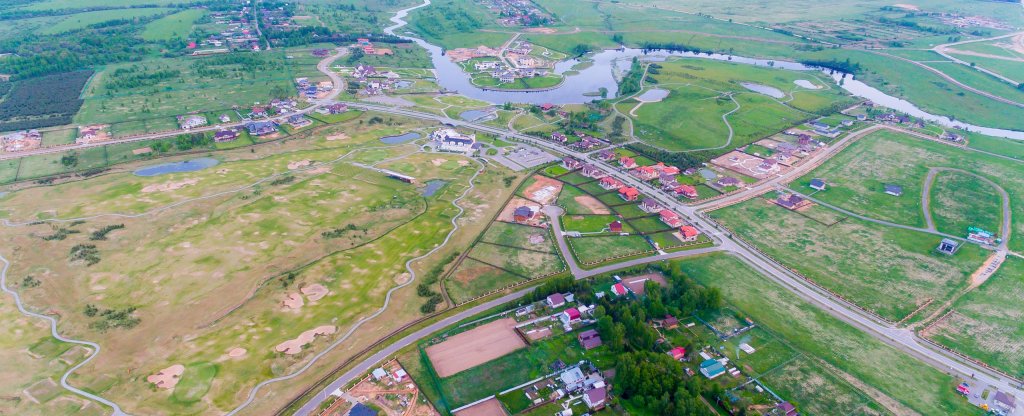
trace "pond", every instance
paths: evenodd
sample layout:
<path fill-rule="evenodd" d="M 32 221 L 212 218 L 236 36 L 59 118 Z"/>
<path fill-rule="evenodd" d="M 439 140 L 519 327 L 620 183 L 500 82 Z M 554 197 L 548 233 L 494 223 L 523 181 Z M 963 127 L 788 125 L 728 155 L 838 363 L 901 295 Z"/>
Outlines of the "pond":
<path fill-rule="evenodd" d="M 493 112 L 489 110 L 468 110 L 459 114 L 459 117 L 464 120 L 473 122 L 474 121 L 478 121 L 487 117 L 493 116 Z"/>
<path fill-rule="evenodd" d="M 769 86 L 754 83 L 746 82 L 740 82 L 743 87 L 755 92 L 763 94 L 777 99 L 785 97 L 785 93 L 777 88 Z"/>
<path fill-rule="evenodd" d="M 133 172 L 137 176 L 149 177 L 172 173 L 177 173 L 197 171 L 218 165 L 220 163 L 217 159 L 211 158 L 199 158 L 181 162 L 164 163 L 141 168 Z"/>
<path fill-rule="evenodd" d="M 410 132 L 399 135 L 381 137 L 380 141 L 386 144 L 400 144 L 420 138 L 422 136 L 418 133 L 414 132 Z"/>
<path fill-rule="evenodd" d="M 644 102 L 657 102 L 662 100 L 669 95 L 669 91 L 664 89 L 651 89 L 638 96 L 637 99 Z"/>
<path fill-rule="evenodd" d="M 698 170 L 699 174 L 707 181 L 712 181 L 716 179 L 717 179 L 718 175 L 713 171 L 709 169 L 705 168 L 702 168 Z"/>
<path fill-rule="evenodd" d="M 795 84 L 803 88 L 810 89 L 820 89 L 823 87 L 822 86 L 814 84 L 814 83 L 808 80 L 803 79 L 799 79 L 794 81 Z"/>
<path fill-rule="evenodd" d="M 443 180 L 430 180 L 425 183 L 425 186 L 421 192 L 422 196 L 428 197 L 432 196 L 444 186 L 448 182 Z"/>

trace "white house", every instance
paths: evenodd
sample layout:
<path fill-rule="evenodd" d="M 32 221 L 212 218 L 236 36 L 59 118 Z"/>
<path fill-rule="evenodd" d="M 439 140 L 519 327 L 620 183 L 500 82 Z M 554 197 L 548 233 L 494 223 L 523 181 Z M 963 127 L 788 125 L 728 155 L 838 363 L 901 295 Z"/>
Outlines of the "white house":
<path fill-rule="evenodd" d="M 439 150 L 444 151 L 460 153 L 472 153 L 475 149 L 476 140 L 474 134 L 462 134 L 450 128 L 435 130 L 431 135 L 432 140 L 438 142 L 438 146 Z"/>

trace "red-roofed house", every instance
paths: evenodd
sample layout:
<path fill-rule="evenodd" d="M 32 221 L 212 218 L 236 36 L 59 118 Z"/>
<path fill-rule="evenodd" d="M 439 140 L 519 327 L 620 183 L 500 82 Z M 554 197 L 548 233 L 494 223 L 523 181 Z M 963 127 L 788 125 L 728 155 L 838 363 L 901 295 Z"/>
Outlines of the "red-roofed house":
<path fill-rule="evenodd" d="M 691 226 L 681 226 L 680 229 L 680 234 L 683 238 L 683 241 L 690 242 L 696 240 L 700 233 L 695 227 Z"/>
<path fill-rule="evenodd" d="M 695 187 L 690 185 L 680 185 L 673 190 L 677 195 L 681 195 L 691 199 L 695 199 L 699 196 Z"/>
<path fill-rule="evenodd" d="M 583 400 L 590 410 L 599 410 L 604 408 L 607 397 L 607 393 L 606 388 L 602 387 L 600 388 L 596 388 L 586 391 L 584 394 Z"/>
<path fill-rule="evenodd" d="M 567 325 L 570 323 L 578 321 L 581 319 L 581 314 L 577 308 L 574 307 L 564 310 L 560 316 L 560 320 Z"/>
<path fill-rule="evenodd" d="M 600 180 L 599 185 L 604 189 L 608 190 L 612 190 L 621 188 L 624 184 L 620 181 L 610 176 L 606 176 Z"/>
<path fill-rule="evenodd" d="M 622 227 L 622 223 L 619 221 L 614 221 L 610 223 L 608 227 L 610 232 L 617 233 L 621 233 L 623 228 Z"/>
<path fill-rule="evenodd" d="M 256 117 L 263 117 L 267 116 L 267 110 L 265 107 L 261 106 L 254 106 L 251 112 L 251 116 Z"/>
<path fill-rule="evenodd" d="M 681 347 L 676 347 L 669 351 L 669 353 L 675 361 L 676 360 L 680 360 L 684 358 L 686 354 L 686 352 L 685 348 Z"/>
<path fill-rule="evenodd" d="M 683 222 L 677 213 L 667 209 L 662 209 L 659 213 L 661 221 L 674 228 L 682 226 Z"/>
<path fill-rule="evenodd" d="M 624 186 L 618 189 L 619 196 L 626 201 L 636 201 L 640 194 L 638 190 L 632 187 L 626 187 Z"/>
<path fill-rule="evenodd" d="M 624 156 L 619 159 L 619 163 L 621 167 L 628 169 L 631 169 L 636 167 L 637 165 L 634 159 L 630 157 L 629 157 Z"/>
<path fill-rule="evenodd" d="M 602 341 L 597 331 L 592 329 L 581 332 L 578 336 L 578 340 L 585 350 L 589 350 L 598 347 L 602 345 Z"/>
<path fill-rule="evenodd" d="M 562 133 L 558 132 L 554 132 L 550 135 L 552 140 L 560 143 L 564 143 L 568 140 L 566 136 Z"/>
<path fill-rule="evenodd" d="M 628 290 L 624 285 L 620 283 L 615 283 L 611 288 L 612 293 L 616 295 L 617 296 L 624 296 L 628 294 Z"/>
<path fill-rule="evenodd" d="M 642 180 L 647 181 L 652 180 L 658 177 L 658 173 L 657 170 L 650 166 L 644 166 L 633 169 L 630 173 L 634 176 Z"/>

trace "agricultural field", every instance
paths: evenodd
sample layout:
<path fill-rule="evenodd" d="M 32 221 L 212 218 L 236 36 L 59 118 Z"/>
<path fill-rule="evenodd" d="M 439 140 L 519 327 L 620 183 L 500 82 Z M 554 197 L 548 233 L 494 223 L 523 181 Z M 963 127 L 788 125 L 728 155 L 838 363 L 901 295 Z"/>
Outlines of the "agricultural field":
<path fill-rule="evenodd" d="M 645 103 L 627 112 L 634 121 L 634 132 L 639 139 L 661 148 L 674 151 L 742 146 L 790 127 L 813 117 L 811 113 L 828 114 L 851 103 L 850 99 L 815 74 L 755 67 L 746 65 L 690 59 L 678 59 L 660 64 L 655 73 L 650 71 L 648 77 L 657 81 L 656 88 L 668 90 L 670 95 L 660 102 Z M 748 90 L 740 82 L 747 82 L 776 88 L 786 96 L 777 99 Z M 817 91 L 795 85 L 796 80 L 807 80 L 820 87 Z M 729 124 L 735 133 L 730 140 Z"/>
<path fill-rule="evenodd" d="M 78 13 L 60 17 L 52 24 L 40 29 L 38 33 L 48 35 L 59 34 L 72 31 L 96 24 L 119 19 L 134 19 L 166 14 L 174 9 L 162 8 L 137 8 L 135 9 L 121 9 L 97 11 Z"/>
<path fill-rule="evenodd" d="M 858 140 L 842 152 L 791 185 L 805 193 L 812 191 L 805 185 L 813 178 L 822 178 L 831 184 L 826 191 L 814 193 L 814 198 L 868 217 L 915 226 L 924 226 L 923 214 L 917 201 L 929 170 L 933 168 L 957 169 L 979 175 L 1001 187 L 1009 194 L 1011 211 L 1024 205 L 1024 179 L 1018 174 L 1021 162 L 963 150 L 931 141 L 916 139 L 900 133 L 886 130 L 872 133 Z M 878 187 L 885 183 L 893 183 L 904 186 L 904 194 L 900 198 L 887 195 Z M 967 218 L 991 218 L 995 215 L 1001 215 L 999 205 L 990 205 L 981 209 L 995 211 L 987 214 L 972 214 Z M 1024 219 L 1014 217 L 1011 224 L 1016 235 L 1024 234 Z M 1009 243 L 1012 250 L 1024 249 L 1024 239 L 1011 238 Z M 939 197 L 932 191 L 931 196 L 933 200 Z"/>
<path fill-rule="evenodd" d="M 163 17 L 147 24 L 141 34 L 142 38 L 147 41 L 163 41 L 175 39 L 185 39 L 192 31 L 195 21 L 206 15 L 207 11 L 202 9 L 189 9 Z"/>
<path fill-rule="evenodd" d="M 778 342 L 784 342 L 789 348 L 768 347 L 773 356 L 762 364 L 762 368 L 775 361 L 783 365 L 762 375 L 762 380 L 773 390 L 797 401 L 798 406 L 816 409 L 845 409 L 856 414 L 904 414 L 910 412 L 925 414 L 982 414 L 980 410 L 972 407 L 954 393 L 955 379 L 914 359 L 837 319 L 772 282 L 736 259 L 725 255 L 710 255 L 676 262 L 685 273 L 702 284 L 719 288 L 726 303 L 755 322 Z M 791 356 L 789 349 L 800 355 Z M 757 357 L 760 350 L 749 358 Z"/>
<path fill-rule="evenodd" d="M 976 246 L 966 245 L 953 257 L 933 252 L 942 237 L 934 235 L 889 227 L 851 218 L 830 226 L 762 199 L 754 199 L 710 213 L 713 217 L 765 252 L 823 286 L 839 294 L 847 299 L 892 321 L 899 321 L 927 302 L 934 301 L 919 316 L 933 310 L 959 290 L 967 286 L 969 277 L 982 263 L 988 253 Z"/>
<path fill-rule="evenodd" d="M 4 256 L 12 261 L 11 278 L 20 281 L 29 274 L 40 282 L 38 287 L 21 291 L 27 303 L 59 313 L 61 330 L 69 336 L 94 340 L 104 347 L 98 358 L 75 373 L 70 382 L 112 399 L 133 413 L 164 414 L 225 412 L 235 407 L 256 382 L 292 372 L 363 317 L 381 306 L 387 289 L 412 282 L 404 263 L 435 248 L 452 229 L 452 219 L 459 211 L 451 202 L 465 192 L 477 166 L 457 155 L 418 155 L 416 145 L 396 145 L 362 158 L 368 147 L 381 148 L 378 137 L 419 127 L 421 122 L 392 119 L 387 127 L 371 127 L 354 121 L 327 127 L 312 139 L 287 141 L 213 154 L 221 163 L 199 171 L 144 177 L 129 174 L 131 167 L 88 179 L 16 191 L 2 196 L 3 217 L 17 221 L 51 217 L 65 218 L 111 212 L 146 214 L 136 218 L 97 217 L 80 223 L 40 224 L 2 229 Z M 489 202 L 509 195 L 496 186 L 507 173 L 489 171 L 478 176 L 480 188 L 463 201 L 467 224 L 454 235 L 452 246 L 461 245 L 483 230 L 474 222 L 494 214 Z M 421 179 L 442 178 L 449 183 L 431 197 L 421 196 L 422 187 L 403 183 L 349 163 L 387 158 L 381 167 L 408 173 Z M 387 331 L 420 314 L 415 290 L 405 289 L 394 294 L 394 302 L 409 306 L 387 311 L 389 318 L 365 331 Z M 185 366 L 184 374 L 175 388 L 159 389 L 146 382 L 146 377 L 177 363 Z M 441 247 L 439 253 L 413 265 L 420 274 L 456 248 Z M 15 368 L 32 368 L 28 356 L 18 355 Z M 347 139 L 327 141 L 323 136 L 345 131 Z M 304 337 L 311 328 L 326 335 Z M 153 209 L 174 203 L 181 204 L 157 212 Z M 23 341 L 35 344 L 44 334 Z M 61 276 L 88 276 L 81 279 L 66 279 Z"/>
<path fill-rule="evenodd" d="M 991 365 L 1012 375 L 1018 375 L 1024 372 L 1024 347 L 1021 343 L 1023 329 L 1019 317 L 1022 313 L 1020 299 L 1024 274 L 1024 260 L 1009 256 L 997 272 L 979 287 L 960 298 L 953 304 L 951 314 L 922 332 L 922 334 L 941 344 Z"/>

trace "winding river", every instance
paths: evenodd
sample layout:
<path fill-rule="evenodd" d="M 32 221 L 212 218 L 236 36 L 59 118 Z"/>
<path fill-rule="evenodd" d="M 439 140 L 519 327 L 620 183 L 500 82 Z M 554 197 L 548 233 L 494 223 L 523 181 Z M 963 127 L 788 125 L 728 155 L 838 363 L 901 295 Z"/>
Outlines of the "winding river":
<path fill-rule="evenodd" d="M 413 42 L 427 50 L 431 58 L 439 86 L 448 91 L 455 91 L 461 95 L 494 104 L 513 103 L 541 104 L 545 103 L 566 104 L 588 102 L 596 98 L 603 87 L 607 92 L 607 98 L 615 98 L 619 83 L 614 74 L 628 71 L 633 57 L 637 57 L 649 61 L 661 61 L 668 57 L 678 57 L 707 59 L 799 71 L 815 71 L 821 69 L 794 62 L 748 58 L 739 56 L 718 54 L 698 54 L 690 52 L 658 51 L 645 52 L 639 49 L 625 48 L 601 51 L 588 57 L 594 64 L 567 77 L 562 84 L 552 89 L 541 91 L 506 91 L 486 90 L 473 85 L 470 80 L 470 75 L 445 55 L 443 49 L 414 36 L 408 32 L 396 32 L 407 24 L 405 19 L 410 11 L 429 6 L 431 0 L 423 0 L 422 4 L 398 11 L 391 19 L 394 24 L 384 29 L 384 32 Z M 926 112 L 908 101 L 891 96 L 875 88 L 856 80 L 850 74 L 834 73 L 829 75 L 839 86 L 852 95 L 870 100 L 879 106 L 888 108 L 950 128 L 959 128 L 992 136 L 1024 141 L 1024 132 L 973 125 Z M 571 69 L 578 61 L 570 60 L 556 64 L 554 72 L 562 74 Z"/>

